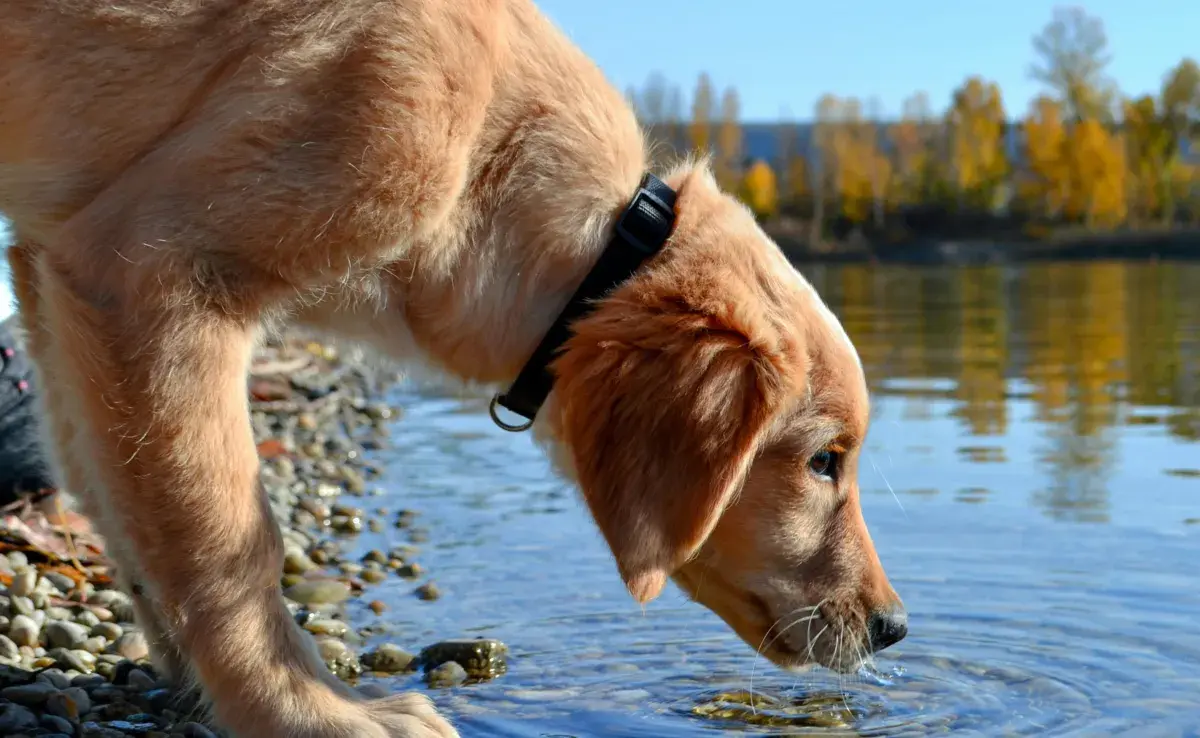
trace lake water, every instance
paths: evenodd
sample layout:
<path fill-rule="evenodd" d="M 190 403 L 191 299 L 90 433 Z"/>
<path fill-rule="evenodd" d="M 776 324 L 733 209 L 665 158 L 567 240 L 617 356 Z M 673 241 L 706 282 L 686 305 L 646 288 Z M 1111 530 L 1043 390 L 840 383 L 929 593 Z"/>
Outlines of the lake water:
<path fill-rule="evenodd" d="M 436 602 L 419 602 L 405 586 L 392 590 L 386 638 L 413 647 L 442 638 L 482 635 L 502 639 L 511 648 L 510 671 L 493 681 L 432 693 L 466 735 L 520 737 L 777 735 L 1200 736 L 1200 267 L 1174 264 L 1087 263 L 985 268 L 809 267 L 804 269 L 844 322 L 864 357 L 875 413 L 860 474 L 864 511 L 884 564 L 910 612 L 910 636 L 878 659 L 885 678 L 838 678 L 822 670 L 791 676 L 756 658 L 715 616 L 671 590 L 643 610 L 626 595 L 606 548 L 574 491 L 557 480 L 528 437 L 500 432 L 486 418 L 486 397 L 456 397 L 401 388 L 396 399 L 406 409 L 387 452 L 393 505 L 417 509 L 431 534 L 419 557 L 444 593 Z M 716 695 L 752 688 L 768 703 L 751 710 L 734 703 L 714 705 Z M 363 549 L 402 542 L 397 532 L 362 536 Z M 415 676 L 390 680 L 392 689 L 421 688 Z"/>
<path fill-rule="evenodd" d="M 438 639 L 480 635 L 499 638 L 511 648 L 509 672 L 490 682 L 431 692 L 468 738 L 692 737 L 726 735 L 1200 736 L 1200 285 L 1200 265 L 1089 263 L 995 268 L 807 267 L 803 269 L 842 319 L 864 358 L 873 398 L 873 420 L 860 475 L 864 512 L 884 564 L 910 612 L 910 636 L 878 659 L 885 678 L 838 678 L 819 669 L 797 678 L 766 664 L 710 613 L 672 589 L 643 610 L 628 597 L 599 535 L 573 490 L 556 479 L 528 436 L 503 433 L 487 420 L 485 397 L 458 397 L 401 387 L 394 400 L 406 409 L 387 451 L 389 506 L 415 509 L 430 535 L 418 558 L 444 593 L 439 601 L 421 602 L 400 581 L 371 589 L 392 605 L 381 618 L 353 602 L 358 623 L 383 625 L 389 631 L 374 637 L 414 649 Z M 404 542 L 400 530 L 357 537 L 362 550 Z M 752 688 L 762 702 L 753 710 L 715 697 Z M 422 688 L 417 676 L 386 680 L 391 689 Z"/>

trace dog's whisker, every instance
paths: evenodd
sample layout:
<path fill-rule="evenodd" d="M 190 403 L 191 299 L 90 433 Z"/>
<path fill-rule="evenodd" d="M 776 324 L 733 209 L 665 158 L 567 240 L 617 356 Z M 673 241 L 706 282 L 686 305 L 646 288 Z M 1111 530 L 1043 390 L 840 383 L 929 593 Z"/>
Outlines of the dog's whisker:
<path fill-rule="evenodd" d="M 907 513 L 904 507 L 890 482 L 876 464 L 872 458 L 870 461 L 873 468 L 883 481 L 896 502 L 898 506 L 907 519 L 908 519 Z"/>
<path fill-rule="evenodd" d="M 749 690 L 751 694 L 751 710 L 756 714 L 756 704 L 753 698 L 755 676 L 757 664 L 764 651 L 772 646 L 776 640 L 789 631 L 793 627 L 803 622 L 810 622 L 819 617 L 818 606 L 800 608 L 791 614 L 808 611 L 808 614 L 797 618 L 776 633 L 769 642 L 761 643 L 754 656 L 749 683 Z M 764 641 L 771 631 L 783 618 L 776 620 L 764 635 Z"/>

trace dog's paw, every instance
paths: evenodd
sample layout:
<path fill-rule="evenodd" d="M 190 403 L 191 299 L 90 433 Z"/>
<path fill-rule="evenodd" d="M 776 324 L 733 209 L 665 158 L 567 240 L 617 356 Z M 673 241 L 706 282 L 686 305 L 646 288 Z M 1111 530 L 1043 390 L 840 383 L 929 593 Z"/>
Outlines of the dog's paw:
<path fill-rule="evenodd" d="M 417 693 L 404 693 L 367 701 L 365 705 L 371 718 L 385 728 L 389 738 L 459 738 L 459 734 L 451 724 L 438 713 L 433 703 L 427 696 Z"/>

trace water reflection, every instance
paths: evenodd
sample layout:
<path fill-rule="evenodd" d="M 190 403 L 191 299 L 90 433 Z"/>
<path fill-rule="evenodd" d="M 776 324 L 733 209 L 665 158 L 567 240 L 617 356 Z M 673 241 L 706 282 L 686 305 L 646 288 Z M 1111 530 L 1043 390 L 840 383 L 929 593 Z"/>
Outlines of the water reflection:
<path fill-rule="evenodd" d="M 1194 557 L 1200 526 L 1200 469 L 1196 441 L 1200 337 L 1200 272 L 1198 267 L 1101 263 L 958 269 L 854 266 L 804 268 L 844 322 L 863 357 L 873 397 L 873 418 L 859 474 L 864 513 L 884 565 L 910 613 L 910 636 L 882 656 L 883 680 L 845 679 L 817 670 L 798 676 L 768 666 L 719 619 L 672 588 L 644 608 L 629 599 L 602 538 L 577 495 L 556 477 L 529 438 L 492 429 L 482 397 L 454 398 L 407 388 L 396 393 L 406 412 L 383 459 L 389 469 L 389 503 L 419 509 L 432 535 L 418 558 L 448 595 L 435 602 L 415 602 L 407 585 L 376 593 L 388 602 L 387 625 L 407 643 L 478 634 L 506 641 L 513 655 L 507 675 L 495 681 L 431 694 L 456 720 L 464 738 L 642 736 L 693 738 L 709 735 L 1014 736 L 1193 735 L 1200 722 L 1200 645 L 1193 623 L 1200 604 Z M 391 548 L 393 531 L 361 534 L 360 548 Z M 742 703 L 749 690 L 767 700 L 757 713 Z"/>
<path fill-rule="evenodd" d="M 868 265 L 805 267 L 805 272 L 840 316 L 864 360 L 873 396 L 901 398 L 904 420 L 928 420 L 940 413 L 954 419 L 959 457 L 977 464 L 1014 462 L 1006 449 L 1014 437 L 1038 429 L 1033 458 L 1018 462 L 1041 464 L 1045 486 L 1032 492 L 1031 503 L 1053 519 L 1087 522 L 1109 522 L 1114 470 L 1125 462 L 1117 444 L 1125 426 L 1154 427 L 1181 441 L 1197 441 L 1200 430 L 1200 267 L 1179 264 L 1084 262 L 951 269 Z M 985 487 L 960 491 L 960 498 L 977 502 L 987 498 Z M 1031 421 L 1014 430 L 1011 415 L 1028 407 Z M 1144 475 L 1162 475 L 1163 463 L 1145 467 Z"/>

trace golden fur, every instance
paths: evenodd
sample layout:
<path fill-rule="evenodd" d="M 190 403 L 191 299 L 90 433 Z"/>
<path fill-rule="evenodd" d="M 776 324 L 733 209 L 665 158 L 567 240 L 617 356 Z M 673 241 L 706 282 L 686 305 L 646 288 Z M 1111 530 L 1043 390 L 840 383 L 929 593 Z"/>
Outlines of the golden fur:
<path fill-rule="evenodd" d="M 47 444 L 64 487 L 77 494 L 108 539 L 159 665 L 177 679 L 197 681 L 223 727 L 244 738 L 370 738 L 456 735 L 423 696 L 365 700 L 331 676 L 280 600 L 281 538 L 259 489 L 245 390 L 246 366 L 262 327 L 293 319 L 374 343 L 398 359 L 419 361 L 453 377 L 501 386 L 511 380 L 595 258 L 647 165 L 644 143 L 631 110 L 593 64 L 525 0 L 7 0 L 0 37 L 0 206 L 17 233 L 9 256 L 23 320 L 44 382 Z M 555 367 L 559 380 L 534 429 L 564 473 L 576 480 L 634 598 L 647 602 L 671 579 L 783 667 L 813 662 L 850 670 L 873 648 L 867 624 L 872 615 L 899 607 L 863 523 L 854 473 L 869 414 L 861 365 L 836 319 L 739 204 L 719 191 L 701 162 L 663 174 L 679 192 L 677 229 L 666 249 L 583 320 Z M 842 448 L 835 475 L 819 476 L 810 467 L 815 453 Z M 838 634 L 821 640 L 814 622 Z"/>

